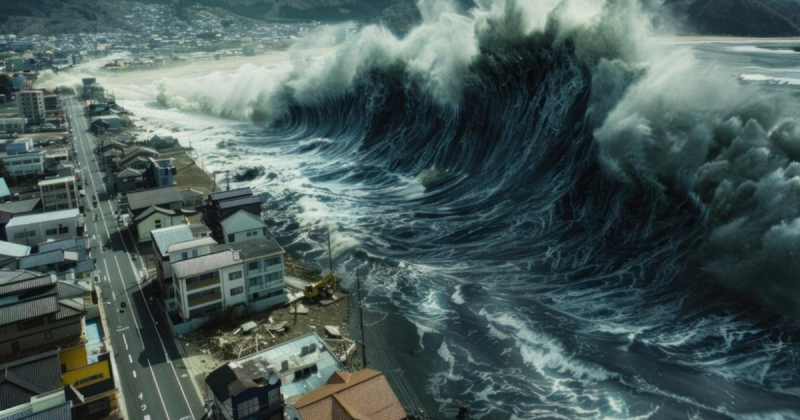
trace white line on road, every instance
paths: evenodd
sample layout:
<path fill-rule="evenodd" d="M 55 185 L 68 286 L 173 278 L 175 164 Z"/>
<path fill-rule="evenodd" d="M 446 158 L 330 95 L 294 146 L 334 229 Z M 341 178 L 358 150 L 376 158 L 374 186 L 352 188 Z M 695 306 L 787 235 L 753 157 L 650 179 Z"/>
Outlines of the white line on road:
<path fill-rule="evenodd" d="M 128 349 L 128 344 L 126 338 L 124 334 L 122 334 L 122 335 L 124 342 L 124 344 L 127 351 Z"/>
<path fill-rule="evenodd" d="M 129 353 L 128 358 L 129 356 L 129 360 L 131 364 L 133 363 L 132 358 L 132 357 Z"/>
<path fill-rule="evenodd" d="M 153 370 L 150 363 L 149 359 L 145 359 L 147 360 L 148 369 L 149 368 L 153 377 L 159 397 L 161 400 L 165 413 L 167 420 L 169 417 L 169 415 L 161 393 Z"/>
<path fill-rule="evenodd" d="M 137 378 L 137 374 L 135 370 L 133 371 L 132 371 L 134 379 L 135 378 Z"/>
<path fill-rule="evenodd" d="M 112 297 L 115 302 L 116 300 L 116 296 L 114 290 L 112 290 Z"/>

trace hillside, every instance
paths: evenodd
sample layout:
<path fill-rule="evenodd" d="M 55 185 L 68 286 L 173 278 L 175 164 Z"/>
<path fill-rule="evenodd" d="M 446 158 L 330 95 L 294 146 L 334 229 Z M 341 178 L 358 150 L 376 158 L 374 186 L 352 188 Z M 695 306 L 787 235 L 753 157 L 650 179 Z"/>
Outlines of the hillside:
<path fill-rule="evenodd" d="M 32 0 L 12 1 L 0 1 L 0 32 L 20 34 L 41 34 L 99 32 L 126 28 L 124 17 L 133 1 L 173 6 L 180 17 L 184 10 L 195 4 L 220 8 L 247 18 L 270 20 L 307 20 L 338 21 L 348 20 L 371 21 L 379 19 L 399 28 L 406 28 L 419 17 L 414 11 L 415 0 Z M 667 26 L 684 34 L 707 34 L 749 36 L 800 36 L 800 0 L 641 0 L 652 13 L 656 25 Z M 464 4 L 469 5 L 473 0 L 458 0 Z"/>

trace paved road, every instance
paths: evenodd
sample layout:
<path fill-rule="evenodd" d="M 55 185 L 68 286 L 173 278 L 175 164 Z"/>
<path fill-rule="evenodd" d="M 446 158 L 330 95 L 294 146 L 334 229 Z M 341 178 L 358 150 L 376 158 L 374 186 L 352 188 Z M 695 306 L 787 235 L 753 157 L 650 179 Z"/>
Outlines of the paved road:
<path fill-rule="evenodd" d="M 93 244 L 93 252 L 100 274 L 100 282 L 107 318 L 107 328 L 118 370 L 118 377 L 130 419 L 154 420 L 165 419 L 169 420 L 202 419 L 205 413 L 202 402 L 191 382 L 191 377 L 173 339 L 169 333 L 164 315 L 157 304 L 149 301 L 151 288 L 141 282 L 145 270 L 142 258 L 131 259 L 130 254 L 136 252 L 132 236 L 127 230 L 118 228 L 115 217 L 116 203 L 106 192 L 94 149 L 93 140 L 87 132 L 87 125 L 80 102 L 75 98 L 69 98 L 66 108 L 71 120 L 73 135 L 73 146 L 86 184 L 86 225 Z M 98 207 L 93 209 L 90 200 L 93 195 L 98 198 Z M 111 247 L 103 249 L 102 244 L 110 239 Z M 98 220 L 94 221 L 95 212 Z"/>

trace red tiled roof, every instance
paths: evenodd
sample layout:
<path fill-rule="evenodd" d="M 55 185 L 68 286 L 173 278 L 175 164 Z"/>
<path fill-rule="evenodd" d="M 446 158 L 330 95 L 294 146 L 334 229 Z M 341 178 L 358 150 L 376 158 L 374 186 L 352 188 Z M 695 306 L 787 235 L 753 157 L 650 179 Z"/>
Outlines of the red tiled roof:
<path fill-rule="evenodd" d="M 402 420 L 408 418 L 399 401 L 382 373 L 371 369 L 364 369 L 354 373 L 340 372 L 334 373 L 326 385 L 300 398 L 295 405 L 304 420 Z"/>

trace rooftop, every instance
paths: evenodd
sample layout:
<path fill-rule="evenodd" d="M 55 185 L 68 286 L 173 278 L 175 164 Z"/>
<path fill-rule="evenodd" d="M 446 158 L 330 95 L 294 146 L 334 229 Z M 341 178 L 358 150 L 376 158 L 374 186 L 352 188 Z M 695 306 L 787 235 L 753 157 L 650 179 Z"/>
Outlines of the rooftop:
<path fill-rule="evenodd" d="M 335 372 L 324 386 L 301 397 L 294 405 L 304 420 L 352 420 L 359 419 L 382 420 L 399 420 L 406 419 L 407 415 L 383 374 L 378 371 L 370 369 L 365 369 L 352 373 L 341 371 Z"/>
<path fill-rule="evenodd" d="M 10 242 L 0 241 L 0 255 L 18 258 L 19 257 L 25 256 L 30 254 L 31 248 L 27 246 L 15 244 Z"/>
<path fill-rule="evenodd" d="M 283 254 L 285 251 L 274 239 L 268 238 L 257 238 L 235 243 L 231 245 L 240 250 L 240 255 L 242 260 L 246 260 L 273 255 Z"/>
<path fill-rule="evenodd" d="M 73 176 L 67 176 L 65 177 L 61 177 L 43 180 L 38 183 L 39 187 L 44 186 L 53 185 L 71 182 L 75 182 L 75 177 Z"/>
<path fill-rule="evenodd" d="M 61 367 L 57 350 L 14 361 L 0 366 L 0 411 L 30 402 L 31 397 L 44 393 L 62 388 Z"/>
<path fill-rule="evenodd" d="M 274 367 L 269 365 L 262 359 L 257 359 L 244 362 L 237 362 L 233 361 L 221 366 L 208 374 L 206 381 L 214 394 L 221 401 L 226 401 L 232 396 L 237 395 L 246 389 L 277 384 L 279 377 Z"/>
<path fill-rule="evenodd" d="M 152 206 L 157 206 L 167 204 L 182 202 L 182 197 L 177 187 L 173 186 L 164 187 L 128 193 L 127 198 L 130 208 L 135 211 L 148 208 Z"/>
<path fill-rule="evenodd" d="M 9 227 L 40 223 L 47 221 L 69 219 L 78 217 L 80 213 L 78 208 L 70 209 L 45 213 L 19 216 L 13 218 L 5 227 Z"/>
<path fill-rule="evenodd" d="M 239 263 L 241 260 L 237 259 L 234 251 L 229 250 L 205 255 L 176 262 L 171 264 L 173 272 L 176 278 L 186 278 L 213 271 Z"/>
<path fill-rule="evenodd" d="M 257 196 L 248 196 L 250 197 L 233 198 L 235 199 L 226 200 L 218 203 L 218 207 L 222 210 L 256 203 L 261 204 L 261 199 Z"/>
<path fill-rule="evenodd" d="M 323 386 L 335 371 L 346 369 L 331 350 L 317 334 L 311 333 L 238 360 L 237 363 L 244 363 L 250 360 L 262 359 L 269 365 L 275 366 L 281 379 L 282 391 L 287 399 L 300 396 Z"/>
<path fill-rule="evenodd" d="M 36 198 L 32 199 L 0 204 L 0 212 L 14 214 L 27 213 L 33 211 L 39 204 L 41 200 L 40 198 Z"/>
<path fill-rule="evenodd" d="M 220 201 L 235 198 L 253 195 L 252 191 L 250 187 L 243 188 L 225 191 L 221 191 L 213 193 L 209 195 L 209 200 L 214 201 Z"/>
<path fill-rule="evenodd" d="M 88 242 L 88 238 L 84 237 L 74 237 L 76 238 L 71 238 L 40 243 L 38 246 L 39 253 L 42 253 L 58 249 L 59 250 L 64 250 L 76 248 L 81 247 L 85 247 Z"/>
<path fill-rule="evenodd" d="M 169 209 L 165 209 L 157 206 L 152 206 L 137 216 L 134 220 L 135 222 L 139 222 L 146 219 L 151 215 L 157 212 L 158 213 L 170 216 L 178 215 L 178 212 Z"/>
<path fill-rule="evenodd" d="M 221 223 L 223 229 L 228 234 L 265 228 L 266 224 L 257 216 L 244 210 L 240 210 L 224 219 Z"/>
<path fill-rule="evenodd" d="M 171 253 L 195 248 L 206 245 L 217 245 L 217 241 L 210 237 L 205 237 L 183 242 L 174 244 L 169 246 L 166 253 Z"/>
<path fill-rule="evenodd" d="M 158 229 L 151 231 L 151 236 L 156 245 L 158 250 L 162 256 L 167 255 L 169 246 L 175 244 L 193 240 L 194 238 L 189 227 L 185 225 L 179 225 Z"/>

